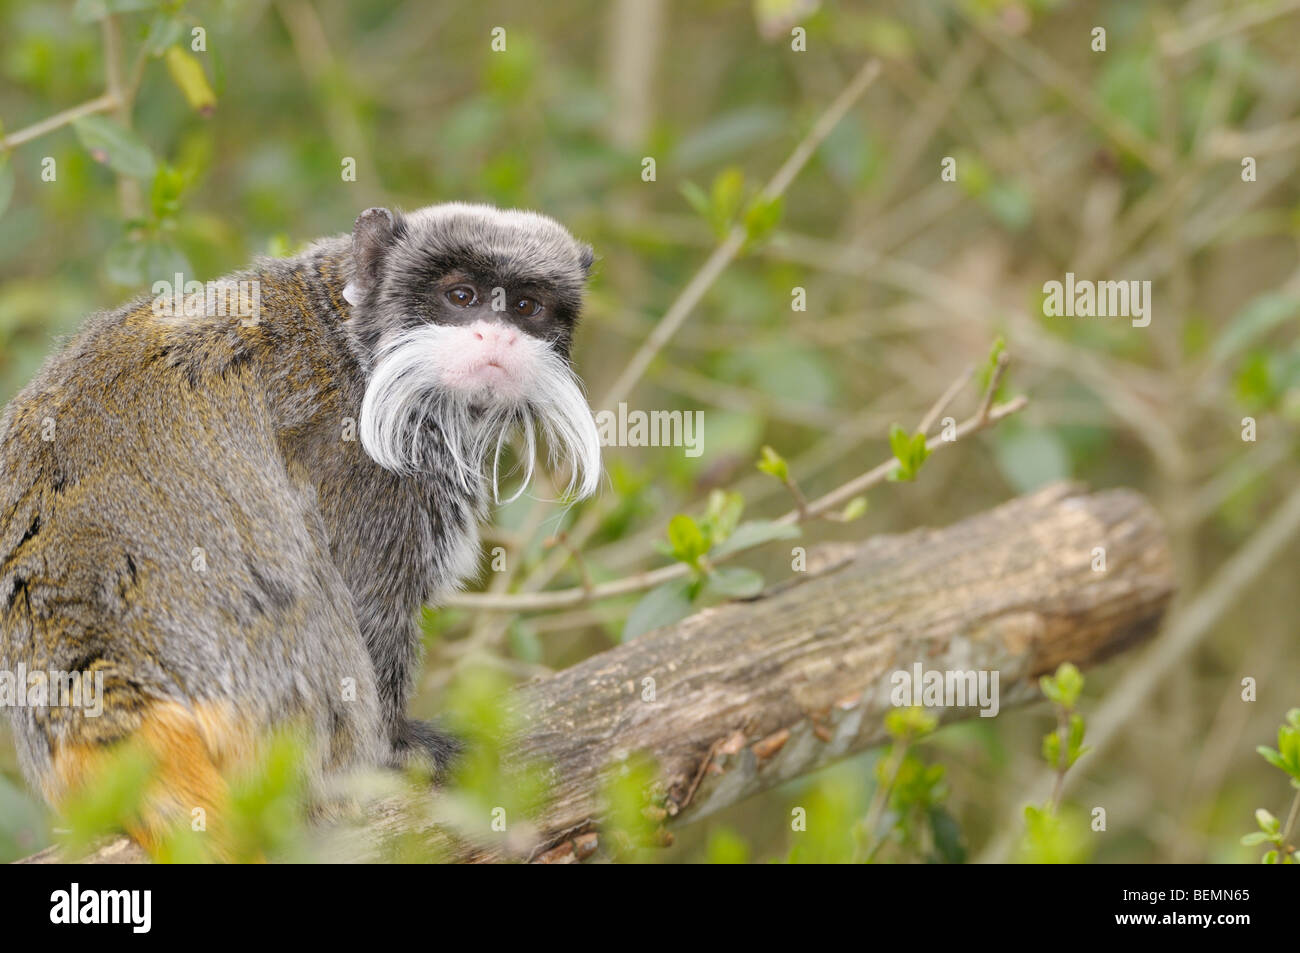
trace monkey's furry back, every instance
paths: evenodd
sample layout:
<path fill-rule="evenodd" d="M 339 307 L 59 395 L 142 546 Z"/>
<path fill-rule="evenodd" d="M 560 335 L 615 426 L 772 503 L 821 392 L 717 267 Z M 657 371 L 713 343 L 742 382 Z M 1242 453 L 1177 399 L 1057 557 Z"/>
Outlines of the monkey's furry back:
<path fill-rule="evenodd" d="M 410 608 L 470 572 L 476 553 L 477 501 L 438 479 L 400 480 L 373 464 L 345 428 L 359 417 L 365 378 L 346 330 L 342 290 L 352 274 L 347 237 L 321 242 L 296 258 L 264 261 L 231 279 L 259 281 L 262 317 L 249 327 L 231 317 L 158 317 L 146 299 L 93 317 L 0 415 L 0 669 L 104 673 L 105 709 L 98 719 L 69 708 L 14 707 L 11 711 L 21 766 L 52 801 L 63 795 L 70 780 L 54 753 L 110 743 L 139 731 L 170 701 L 191 711 L 205 743 L 238 747 L 264 726 L 297 719 L 312 729 L 322 770 L 394 760 L 394 748 L 421 742 L 422 726 L 403 720 L 418 632 Z"/>

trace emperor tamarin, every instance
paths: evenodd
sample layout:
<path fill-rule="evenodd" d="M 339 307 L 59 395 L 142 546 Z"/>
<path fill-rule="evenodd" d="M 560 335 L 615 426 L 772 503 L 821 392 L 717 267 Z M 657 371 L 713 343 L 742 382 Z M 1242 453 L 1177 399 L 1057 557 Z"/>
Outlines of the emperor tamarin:
<path fill-rule="evenodd" d="M 259 306 L 245 314 L 216 313 L 211 293 L 186 295 L 183 308 L 159 308 L 157 295 L 93 317 L 0 415 L 0 671 L 102 675 L 102 715 L 49 703 L 10 707 L 20 764 L 31 781 L 56 807 L 88 778 L 105 751 L 131 738 L 145 745 L 159 765 L 144 828 L 199 806 L 219 810 L 224 771 L 254 751 L 267 730 L 289 723 L 304 726 L 318 777 L 366 765 L 444 764 L 454 746 L 430 725 L 406 717 L 420 646 L 416 614 L 475 573 L 479 524 L 496 489 L 502 444 L 519 433 L 528 465 L 542 436 L 579 496 L 596 490 L 600 468 L 597 430 L 568 358 L 593 253 L 553 220 L 539 214 L 455 202 L 403 214 L 372 207 L 359 215 L 351 235 L 322 240 L 295 257 L 265 260 L 218 283 Z"/>

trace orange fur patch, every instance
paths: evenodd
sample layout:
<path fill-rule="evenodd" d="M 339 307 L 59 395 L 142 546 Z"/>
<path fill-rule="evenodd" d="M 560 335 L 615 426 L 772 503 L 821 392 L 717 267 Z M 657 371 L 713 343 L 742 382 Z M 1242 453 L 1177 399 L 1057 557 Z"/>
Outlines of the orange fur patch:
<path fill-rule="evenodd" d="M 230 860 L 232 850 L 222 822 L 229 792 L 226 774 L 248 763 L 255 751 L 255 733 L 235 719 L 228 705 L 208 703 L 190 707 L 171 701 L 156 702 L 142 713 L 138 729 L 120 744 L 138 744 L 155 763 L 152 779 L 143 795 L 138 826 L 133 824 L 129 834 L 153 854 L 169 830 L 179 821 L 190 819 L 195 808 L 202 808 L 215 856 Z M 57 808 L 87 784 L 93 784 L 109 755 L 109 750 L 100 745 L 66 744 L 57 747 L 53 755 L 53 769 L 45 785 L 45 794 Z"/>

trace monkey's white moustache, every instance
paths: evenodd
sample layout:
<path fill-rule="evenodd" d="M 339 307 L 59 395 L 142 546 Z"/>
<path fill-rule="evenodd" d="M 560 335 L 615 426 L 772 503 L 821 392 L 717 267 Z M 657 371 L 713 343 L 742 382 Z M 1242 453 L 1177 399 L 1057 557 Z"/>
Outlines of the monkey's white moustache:
<path fill-rule="evenodd" d="M 488 454 L 492 453 L 492 493 L 498 503 L 501 447 L 517 431 L 523 434 L 526 471 L 515 500 L 532 480 L 536 453 L 535 430 L 540 427 L 547 441 L 551 469 L 567 462 L 571 474 L 565 495 L 590 496 L 597 489 L 600 476 L 600 440 L 593 416 L 579 383 L 569 366 L 547 343 L 529 335 L 520 335 L 513 345 L 514 376 L 510 387 L 467 390 L 459 381 L 464 372 L 457 359 L 472 332 L 464 327 L 428 325 L 398 335 L 380 349 L 361 406 L 360 434 L 363 448 L 377 464 L 397 473 L 427 472 L 442 467 L 469 493 L 480 486 Z"/>

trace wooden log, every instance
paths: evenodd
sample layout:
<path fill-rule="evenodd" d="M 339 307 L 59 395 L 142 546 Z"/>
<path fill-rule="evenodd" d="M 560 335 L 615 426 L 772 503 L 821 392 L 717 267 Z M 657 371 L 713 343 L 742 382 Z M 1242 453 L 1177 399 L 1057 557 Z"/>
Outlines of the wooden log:
<path fill-rule="evenodd" d="M 949 526 L 824 547 L 810 553 L 808 570 L 750 600 L 712 608 L 516 689 L 513 700 L 525 726 L 513 757 L 548 766 L 551 802 L 535 823 L 542 837 L 531 858 L 562 863 L 580 859 L 592 851 L 599 826 L 601 777 L 611 764 L 636 750 L 650 754 L 662 770 L 661 800 L 667 826 L 689 821 L 882 742 L 893 673 L 921 664 L 925 670 L 997 672 L 1001 709 L 1037 697 L 1037 678 L 1067 660 L 1084 668 L 1131 646 L 1155 632 L 1174 590 L 1173 564 L 1165 534 L 1151 506 L 1127 489 L 1090 493 L 1061 483 Z M 119 840 L 98 852 L 120 862 L 126 849 Z M 400 823 L 395 812 L 374 820 L 381 832 Z M 944 709 L 945 718 L 971 717 L 977 708 Z M 501 859 L 496 848 L 465 855 L 478 859 Z M 355 840 L 362 861 L 374 837 Z"/>

